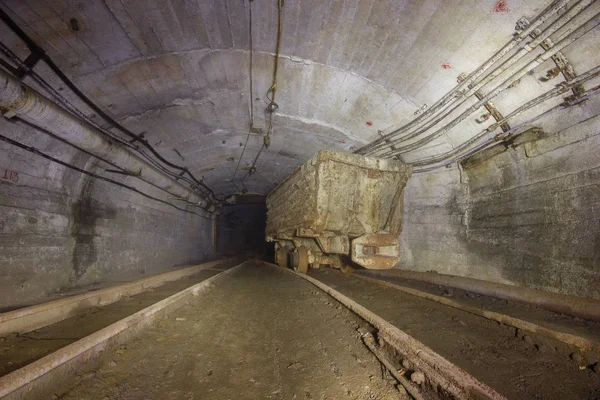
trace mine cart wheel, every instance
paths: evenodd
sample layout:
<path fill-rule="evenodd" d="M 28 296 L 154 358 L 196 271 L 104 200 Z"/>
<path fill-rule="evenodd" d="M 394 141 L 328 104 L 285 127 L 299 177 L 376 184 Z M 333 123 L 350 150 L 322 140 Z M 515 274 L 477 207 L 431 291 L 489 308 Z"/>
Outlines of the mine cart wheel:
<path fill-rule="evenodd" d="M 305 246 L 301 246 L 296 249 L 296 253 L 294 259 L 294 270 L 299 273 L 306 274 L 308 270 L 309 263 L 308 262 L 308 250 Z"/>
<path fill-rule="evenodd" d="M 279 266 L 283 268 L 287 268 L 289 267 L 288 248 L 286 247 L 281 247 L 277 250 L 276 255 L 276 261 Z"/>
<path fill-rule="evenodd" d="M 342 263 L 340 267 L 340 271 L 344 274 L 350 274 L 354 272 L 355 270 L 356 269 L 346 263 Z"/>

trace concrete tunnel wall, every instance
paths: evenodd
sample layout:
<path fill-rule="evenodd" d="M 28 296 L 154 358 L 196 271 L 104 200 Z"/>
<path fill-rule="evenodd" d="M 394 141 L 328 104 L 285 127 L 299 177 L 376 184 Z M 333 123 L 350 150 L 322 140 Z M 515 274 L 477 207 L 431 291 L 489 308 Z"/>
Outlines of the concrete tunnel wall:
<path fill-rule="evenodd" d="M 463 163 L 462 168 L 454 167 L 413 176 L 406 187 L 404 228 L 400 237 L 403 252 L 400 268 L 470 277 L 494 282 L 519 285 L 584 297 L 600 298 L 600 122 L 600 118 L 596 116 L 551 135 L 525 143 L 514 148 L 503 148 L 500 153 Z"/>
<path fill-rule="evenodd" d="M 0 151 L 0 309 L 7 309 L 52 298 L 58 294 L 80 288 L 89 289 L 112 282 L 139 279 L 145 276 L 213 257 L 211 220 L 209 216 L 189 214 L 149 199 L 123 188 L 84 175 L 20 149 L 1 145 Z M 64 145 L 33 129 L 0 120 L 0 132 L 51 155 L 93 172 L 101 172 L 99 167 L 87 156 Z M 116 175 L 111 178 L 137 187 L 147 193 L 161 196 L 165 193 L 134 179 Z"/>
<path fill-rule="evenodd" d="M 253 94 L 249 93 L 248 1 L 199 2 L 153 1 L 86 1 L 2 0 L 0 4 L 91 99 L 129 129 L 142 134 L 169 161 L 187 166 L 217 192 L 234 193 L 240 191 L 232 177 L 248 136 L 247 148 L 241 160 L 238 180 L 245 175 L 264 140 L 259 134 L 247 136 L 249 124 L 264 134 L 268 124 L 265 93 L 272 84 L 277 12 L 272 3 L 253 1 Z M 425 1 L 367 0 L 286 0 L 277 96 L 278 108 L 271 145 L 257 163 L 257 172 L 244 182 L 250 193 L 267 194 L 276 184 L 321 148 L 350 152 L 413 119 L 426 105 L 430 106 L 455 85 L 458 74 L 471 72 L 509 40 L 521 15 L 533 19 L 550 1 L 508 1 L 500 11 L 496 0 Z M 547 136 L 467 164 L 414 175 L 406 189 L 401 268 L 460 275 L 590 297 L 600 297 L 598 205 L 599 119 L 600 103 L 596 100 L 571 108 L 568 113 L 538 121 Z M 0 142 L 0 308 L 40 301 L 63 291 L 113 280 L 131 279 L 213 257 L 210 217 L 188 214 L 104 182 L 95 180 Z M 97 162 L 40 132 L 1 119 L 0 133 L 91 171 L 102 171 Z M 540 79 L 555 65 L 549 60 L 493 102 L 504 114 L 559 82 Z M 483 127 L 471 119 L 423 147 L 402 156 L 408 162 L 452 150 Z M 600 32 L 597 28 L 563 52 L 579 74 L 597 65 L 600 58 Z M 0 23 L 1 39 L 24 60 L 30 53 L 21 40 Z M 63 86 L 42 62 L 35 69 L 57 89 Z M 109 177 L 157 194 L 155 189 L 126 176 Z M 61 93 L 88 114 L 94 114 L 65 89 Z M 79 31 L 70 30 L 67 23 L 72 18 L 79 20 Z M 236 241 L 234 227 L 220 242 Z M 521 122 L 541 110 L 536 108 L 515 122 Z M 12 172 L 19 174 L 18 183 L 11 180 Z"/>

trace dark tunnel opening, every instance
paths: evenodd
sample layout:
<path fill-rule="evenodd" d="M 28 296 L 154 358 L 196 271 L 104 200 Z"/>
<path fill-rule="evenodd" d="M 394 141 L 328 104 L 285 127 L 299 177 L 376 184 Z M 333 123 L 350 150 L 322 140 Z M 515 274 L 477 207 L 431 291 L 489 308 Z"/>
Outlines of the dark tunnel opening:
<path fill-rule="evenodd" d="M 220 257 L 230 256 L 244 252 L 250 253 L 256 257 L 268 261 L 273 261 L 273 244 L 265 242 L 266 214 L 266 209 L 265 196 L 261 195 L 256 195 L 248 194 L 236 196 L 235 204 L 223 204 L 218 213 L 216 224 L 215 246 L 217 256 Z"/>

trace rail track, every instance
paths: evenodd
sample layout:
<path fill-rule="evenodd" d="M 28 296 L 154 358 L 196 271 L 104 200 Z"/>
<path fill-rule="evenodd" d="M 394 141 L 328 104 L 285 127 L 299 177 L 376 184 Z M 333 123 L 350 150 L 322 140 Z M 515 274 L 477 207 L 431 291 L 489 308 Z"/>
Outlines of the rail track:
<path fill-rule="evenodd" d="M 168 279 L 145 280 L 149 292 L 134 283 L 105 289 L 94 297 L 86 294 L 36 307 L 40 310 L 64 310 L 64 319 L 55 311 L 42 323 L 39 315 L 32 324 L 32 312 L 16 311 L 24 318 L 18 334 L 6 334 L 21 322 L 0 313 L 0 331 L 5 335 L 0 344 L 0 364 L 7 370 L 9 359 L 20 353 L 19 366 L 12 365 L 0 380 L 0 399 L 62 398 L 69 399 L 204 398 L 255 398 L 490 399 L 525 398 L 600 399 L 596 341 L 583 333 L 595 334 L 599 328 L 595 323 L 579 323 L 579 330 L 552 336 L 560 329 L 475 307 L 461 307 L 461 301 L 377 279 L 342 274 L 337 271 L 311 271 L 309 276 L 253 259 L 233 267 L 231 259 L 228 266 L 209 264 Z M 51 344 L 42 351 L 34 349 L 40 342 Z M 79 301 L 79 311 L 70 303 Z M 138 302 L 137 308 L 123 305 Z M 112 317 L 101 319 L 102 312 Z"/>

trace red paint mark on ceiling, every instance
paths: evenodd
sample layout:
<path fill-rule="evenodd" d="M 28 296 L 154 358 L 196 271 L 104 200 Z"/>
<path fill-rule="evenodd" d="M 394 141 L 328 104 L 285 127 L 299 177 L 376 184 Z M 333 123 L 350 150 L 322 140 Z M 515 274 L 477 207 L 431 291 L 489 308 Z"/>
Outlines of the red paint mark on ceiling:
<path fill-rule="evenodd" d="M 440 66 L 444 69 L 447 70 L 452 69 L 452 66 L 448 63 L 444 63 Z"/>
<path fill-rule="evenodd" d="M 339 142 L 340 144 L 344 144 L 347 143 L 343 140 L 340 140 Z"/>
<path fill-rule="evenodd" d="M 374 124 L 370 121 L 366 121 L 366 125 L 371 126 Z"/>
<path fill-rule="evenodd" d="M 510 9 L 506 1 L 502 0 L 498 0 L 494 8 L 494 11 L 498 13 L 507 13 L 511 10 Z"/>

